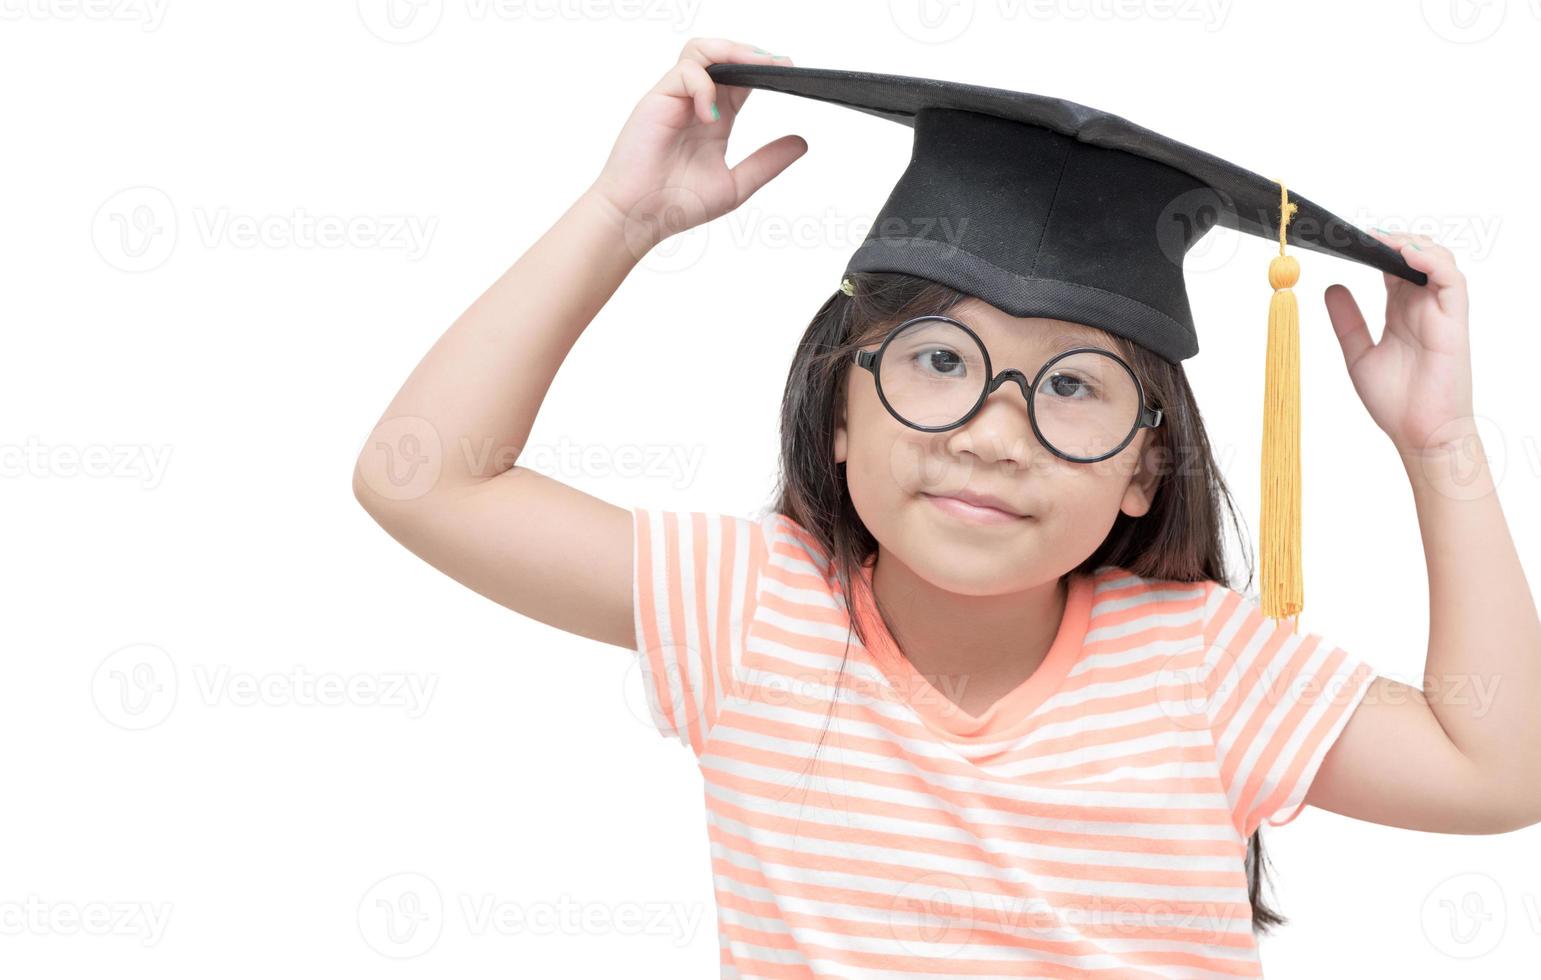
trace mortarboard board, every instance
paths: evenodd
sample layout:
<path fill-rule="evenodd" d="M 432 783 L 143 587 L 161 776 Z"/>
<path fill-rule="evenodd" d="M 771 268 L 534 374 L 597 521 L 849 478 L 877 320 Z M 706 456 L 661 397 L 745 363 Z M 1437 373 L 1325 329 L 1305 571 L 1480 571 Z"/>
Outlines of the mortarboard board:
<path fill-rule="evenodd" d="M 1059 98 L 943 80 L 863 72 L 722 62 L 707 67 L 717 84 L 777 91 L 844 106 L 910 126 L 914 131 L 910 161 L 844 271 L 910 273 L 953 287 L 1017 317 L 1046 317 L 1086 324 L 1135 342 L 1174 364 L 1198 352 L 1183 272 L 1183 258 L 1215 224 L 1280 242 L 1267 273 L 1272 286 L 1264 399 L 1261 601 L 1264 614 L 1276 619 L 1298 614 L 1303 606 L 1300 557 L 1298 310 L 1292 289 L 1300 269 L 1285 244 L 1347 258 L 1424 286 L 1426 278 L 1390 247 L 1276 182 L 1114 115 Z"/>

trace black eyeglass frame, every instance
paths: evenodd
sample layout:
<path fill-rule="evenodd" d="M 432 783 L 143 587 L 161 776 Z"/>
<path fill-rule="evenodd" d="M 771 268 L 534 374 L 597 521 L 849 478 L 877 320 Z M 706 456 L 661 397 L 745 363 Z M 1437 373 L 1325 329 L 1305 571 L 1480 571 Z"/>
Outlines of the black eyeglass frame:
<path fill-rule="evenodd" d="M 904 425 L 924 432 L 944 432 L 967 424 L 996 389 L 1007 380 L 1015 381 L 1024 395 L 1033 432 L 1040 443 L 1057 457 L 1076 463 L 1092 463 L 1107 459 L 1119 453 L 1133 440 L 1140 429 L 1160 426 L 1164 410 L 1147 406 L 1143 386 L 1130 365 L 1114 351 L 1094 346 L 1078 346 L 1057 354 L 1040 367 L 1029 387 L 1025 374 L 1015 367 L 993 375 L 988 348 L 976 332 L 963 322 L 943 314 L 924 314 L 904 321 L 891 329 L 876 351 L 858 350 L 854 352 L 854 363 L 872 373 L 880 400 L 889 413 Z M 972 338 L 984 357 L 985 376 L 990 378 L 973 406 L 955 422 L 940 426 L 925 426 L 916 424 L 903 417 L 888 401 L 883 392 L 879 367 L 883 356 L 890 344 L 903 331 L 917 322 L 939 320 L 959 327 Z M 1073 354 L 1092 352 L 1110 357 L 1126 371 L 1135 385 L 1140 411 L 1127 436 L 1117 447 L 1097 457 L 1080 457 L 1063 453 L 1047 440 L 1039 427 L 1032 395 L 1049 370 L 1061 360 Z"/>

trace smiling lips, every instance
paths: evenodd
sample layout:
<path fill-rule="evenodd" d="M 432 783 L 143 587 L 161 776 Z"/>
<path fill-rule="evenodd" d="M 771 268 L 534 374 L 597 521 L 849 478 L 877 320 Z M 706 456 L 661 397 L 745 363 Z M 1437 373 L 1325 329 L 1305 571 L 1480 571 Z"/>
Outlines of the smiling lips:
<path fill-rule="evenodd" d="M 978 523 L 1005 524 L 1028 519 L 1028 515 L 1023 514 L 1001 499 L 990 495 L 962 490 L 946 495 L 921 494 L 940 509 L 955 516 Z"/>

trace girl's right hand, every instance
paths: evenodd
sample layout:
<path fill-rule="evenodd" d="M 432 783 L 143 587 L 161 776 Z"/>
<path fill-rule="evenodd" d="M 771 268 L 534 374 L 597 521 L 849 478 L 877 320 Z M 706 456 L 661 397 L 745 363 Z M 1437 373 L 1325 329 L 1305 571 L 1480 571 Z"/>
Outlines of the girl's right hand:
<path fill-rule="evenodd" d="M 725 85 L 719 88 L 705 69 L 710 64 L 726 62 L 791 65 L 790 58 L 763 52 L 751 45 L 717 38 L 692 38 L 685 45 L 678 62 L 639 102 L 624 125 L 605 164 L 589 192 L 614 208 L 637 258 L 664 239 L 733 210 L 805 152 L 808 144 L 798 135 L 785 135 L 767 144 L 730 169 L 724 154 L 733 122 L 753 89 Z"/>

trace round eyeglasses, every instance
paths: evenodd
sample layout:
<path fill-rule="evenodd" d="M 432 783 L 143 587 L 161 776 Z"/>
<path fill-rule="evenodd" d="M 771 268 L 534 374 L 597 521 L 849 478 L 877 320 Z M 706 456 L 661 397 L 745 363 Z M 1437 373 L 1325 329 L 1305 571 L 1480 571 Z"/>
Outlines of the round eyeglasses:
<path fill-rule="evenodd" d="M 1092 463 L 1114 455 L 1126 447 L 1140 429 L 1160 425 L 1163 410 L 1146 407 L 1143 388 L 1131 367 L 1114 352 L 1089 345 L 1061 351 L 1041 366 L 1030 385 L 1022 371 L 1011 368 L 992 375 L 990 355 L 978 335 L 961 321 L 938 313 L 911 318 L 893 328 L 876 351 L 857 350 L 854 363 L 873 373 L 879 397 L 890 414 L 908 427 L 929 432 L 947 431 L 963 425 L 977 413 L 991 393 L 1008 379 L 1016 382 L 1026 398 L 1030 423 L 1038 440 L 1056 456 L 1073 462 Z"/>

